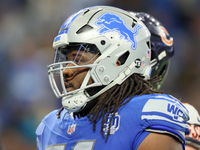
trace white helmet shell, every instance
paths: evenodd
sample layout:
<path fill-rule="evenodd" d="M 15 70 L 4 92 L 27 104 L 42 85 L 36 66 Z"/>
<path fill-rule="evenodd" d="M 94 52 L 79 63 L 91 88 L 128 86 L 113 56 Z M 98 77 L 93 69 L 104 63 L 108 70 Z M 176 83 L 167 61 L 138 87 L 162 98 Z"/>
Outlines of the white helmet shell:
<path fill-rule="evenodd" d="M 61 83 L 64 93 L 60 92 L 55 84 L 54 73 L 60 69 L 61 82 L 62 82 L 63 78 L 62 71 L 68 68 L 61 65 L 66 62 L 55 61 L 54 63 L 48 66 L 49 79 L 53 90 L 57 97 L 62 97 L 63 102 L 63 106 L 69 111 L 74 112 L 78 111 L 85 106 L 87 102 L 95 98 L 115 85 L 123 82 L 134 73 L 140 74 L 141 75 L 148 79 L 150 75 L 151 70 L 150 63 L 150 33 L 146 26 L 138 18 L 133 16 L 128 12 L 114 7 L 106 6 L 97 6 L 95 7 L 85 8 L 74 14 L 66 20 L 60 29 L 58 34 L 55 38 L 53 43 L 53 47 L 57 49 L 62 46 L 67 45 L 71 43 L 88 44 L 92 44 L 97 47 L 101 55 L 97 58 L 93 64 L 88 64 L 87 67 L 90 68 L 80 88 L 76 90 L 70 92 L 66 92 L 64 88 L 64 83 Z M 85 89 L 92 87 L 103 86 L 104 85 L 105 87 L 93 96 L 88 95 Z M 118 66 L 117 67 L 116 63 L 122 55 L 129 53 L 125 61 L 122 65 Z M 90 77 L 93 79 L 94 83 L 90 85 L 86 85 Z M 77 97 L 84 97 L 84 100 L 77 100 Z M 85 67 L 87 66 L 74 65 L 74 67 Z M 82 93 L 85 96 L 81 96 Z"/>

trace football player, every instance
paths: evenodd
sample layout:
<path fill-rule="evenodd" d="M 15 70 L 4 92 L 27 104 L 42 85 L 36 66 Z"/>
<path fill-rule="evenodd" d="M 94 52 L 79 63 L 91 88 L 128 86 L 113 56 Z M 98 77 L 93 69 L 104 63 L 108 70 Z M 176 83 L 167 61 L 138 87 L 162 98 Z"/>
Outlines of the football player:
<path fill-rule="evenodd" d="M 188 122 L 189 126 L 190 133 L 187 135 L 186 136 L 186 145 L 185 149 L 188 150 L 200 150 L 200 117 L 198 112 L 192 105 L 187 103 L 183 103 L 186 108 L 187 108 L 189 112 L 189 116 L 190 118 Z"/>
<path fill-rule="evenodd" d="M 164 94 L 152 89 L 151 84 L 147 81 L 150 77 L 151 71 L 151 56 L 150 33 L 142 21 L 128 12 L 118 8 L 107 6 L 95 6 L 80 10 L 68 18 L 61 27 L 58 34 L 55 38 L 53 44 L 55 51 L 54 63 L 48 66 L 48 72 L 50 84 L 56 96 L 62 99 L 62 108 L 58 110 L 53 111 L 44 118 L 36 130 L 37 140 L 37 145 L 39 150 L 66 150 L 70 149 L 93 150 L 123 150 L 159 150 L 184 149 L 185 135 L 189 131 L 187 127 L 188 113 L 186 109 L 179 100 L 170 95 Z"/>
<path fill-rule="evenodd" d="M 129 12 L 133 15 L 134 15 L 140 19 L 146 26 L 149 30 L 151 34 L 151 65 L 152 67 L 151 78 L 157 76 L 161 79 L 158 82 L 154 83 L 152 83 L 154 89 L 160 89 L 160 88 L 166 77 L 169 69 L 170 61 L 171 57 L 174 55 L 173 38 L 174 37 L 171 37 L 166 29 L 162 24 L 161 22 L 151 15 L 147 13 L 141 12 Z"/>
<path fill-rule="evenodd" d="M 146 13 L 140 12 L 129 12 L 139 18 L 146 25 L 149 30 L 151 34 L 151 47 L 152 51 L 151 56 L 152 72 L 151 77 L 158 76 L 162 79 L 157 82 L 153 84 L 154 89 L 160 89 L 161 86 L 164 81 L 165 77 L 166 78 L 169 67 L 171 57 L 174 55 L 173 39 L 169 34 L 163 25 L 156 19 L 151 15 Z M 183 103 L 186 108 L 188 109 L 189 113 L 190 120 L 188 121 L 190 133 L 186 136 L 186 145 L 185 149 L 188 150 L 199 150 L 200 148 L 200 117 L 197 110 L 191 105 L 187 103 Z"/>

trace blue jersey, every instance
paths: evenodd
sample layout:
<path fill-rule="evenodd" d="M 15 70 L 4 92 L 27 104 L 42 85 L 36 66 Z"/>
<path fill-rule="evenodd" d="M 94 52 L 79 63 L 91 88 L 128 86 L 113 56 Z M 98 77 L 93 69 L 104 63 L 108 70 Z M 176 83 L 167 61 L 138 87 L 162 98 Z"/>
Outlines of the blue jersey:
<path fill-rule="evenodd" d="M 39 150 L 79 150 L 77 149 L 86 150 L 120 150 L 124 149 L 129 150 L 133 150 L 137 149 L 141 142 L 148 136 L 150 132 L 157 132 L 171 135 L 178 139 L 184 146 L 185 142 L 185 133 L 189 132 L 187 123 L 185 121 L 188 116 L 186 108 L 176 99 L 169 95 L 161 94 L 148 94 L 150 95 L 135 96 L 126 104 L 119 108 L 114 118 L 111 123 L 110 134 L 107 142 L 105 142 L 106 136 L 108 133 L 108 129 L 111 119 L 110 119 L 113 114 L 109 114 L 109 116 L 104 126 L 102 136 L 101 129 L 101 118 L 96 123 L 96 128 L 93 132 L 93 124 L 85 117 L 78 119 L 74 118 L 65 110 L 62 111 L 60 118 L 57 118 L 57 114 L 59 110 L 56 110 L 47 115 L 42 121 L 38 127 L 36 131 L 37 137 L 37 145 Z"/>

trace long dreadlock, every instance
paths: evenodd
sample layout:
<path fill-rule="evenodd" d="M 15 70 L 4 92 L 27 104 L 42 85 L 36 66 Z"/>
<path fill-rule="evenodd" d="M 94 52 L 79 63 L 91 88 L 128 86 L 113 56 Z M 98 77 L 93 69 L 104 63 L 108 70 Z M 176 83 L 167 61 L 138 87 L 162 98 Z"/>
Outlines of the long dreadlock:
<path fill-rule="evenodd" d="M 104 124 L 105 123 L 109 116 L 109 114 L 113 114 L 109 125 L 108 133 L 106 137 L 106 142 L 108 139 L 108 138 L 110 131 L 111 123 L 115 115 L 114 115 L 118 110 L 119 108 L 129 102 L 135 94 L 136 95 L 150 94 L 157 93 L 162 93 L 164 92 L 154 90 L 153 91 L 152 86 L 149 81 L 144 80 L 143 77 L 142 77 L 137 74 L 134 74 L 131 76 L 124 82 L 120 85 L 116 85 L 112 88 L 106 92 L 107 93 L 99 97 L 97 104 L 93 107 L 89 114 L 87 115 L 89 119 L 93 124 L 93 130 L 95 130 L 97 120 L 101 118 L 102 118 L 101 127 L 101 132 L 103 136 L 103 132 Z M 125 101 L 124 100 L 129 97 L 129 99 Z"/>
<path fill-rule="evenodd" d="M 92 108 L 87 115 L 88 119 L 93 123 L 93 130 L 97 129 L 96 128 L 96 123 L 100 118 L 102 119 L 101 126 L 101 133 L 103 137 L 103 131 L 104 125 L 108 118 L 111 113 L 112 115 L 111 120 L 109 124 L 108 132 L 106 136 L 106 140 L 104 141 L 107 141 L 110 134 L 111 123 L 115 115 L 119 108 L 129 102 L 135 94 L 136 95 L 150 94 L 157 93 L 163 93 L 162 91 L 158 91 L 154 90 L 153 89 L 152 85 L 149 83 L 159 81 L 160 79 L 161 78 L 156 76 L 148 81 L 144 80 L 141 76 L 137 74 L 134 74 L 131 76 L 120 85 L 116 85 L 103 94 L 96 99 L 98 99 L 96 103 Z M 63 108 L 59 111 L 58 116 L 59 119 L 60 115 L 60 114 L 63 109 Z M 129 99 L 125 101 L 124 100 L 129 97 Z"/>

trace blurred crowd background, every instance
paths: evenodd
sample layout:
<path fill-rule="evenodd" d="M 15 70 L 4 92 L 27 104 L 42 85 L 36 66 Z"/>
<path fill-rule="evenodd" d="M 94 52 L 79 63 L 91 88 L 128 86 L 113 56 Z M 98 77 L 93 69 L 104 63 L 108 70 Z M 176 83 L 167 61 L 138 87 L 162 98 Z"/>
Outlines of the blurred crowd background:
<path fill-rule="evenodd" d="M 106 5 L 115 6 L 127 10 L 149 13 L 162 22 L 164 26 L 168 29 L 169 34 L 174 37 L 175 55 L 172 59 L 168 76 L 162 88 L 166 92 L 180 99 L 184 102 L 188 102 L 196 107 L 199 112 L 200 108 L 200 20 L 200 0 L 96 0 L 28 0 L 0 0 L 0 90 L 0 150 L 32 150 L 36 149 L 35 138 L 35 129 L 45 115 L 51 111 L 61 107 L 60 102 L 54 95 L 49 85 L 47 73 L 47 67 L 53 60 L 54 50 L 52 47 L 52 42 L 63 22 L 73 13 L 85 7 L 97 5 Z"/>

